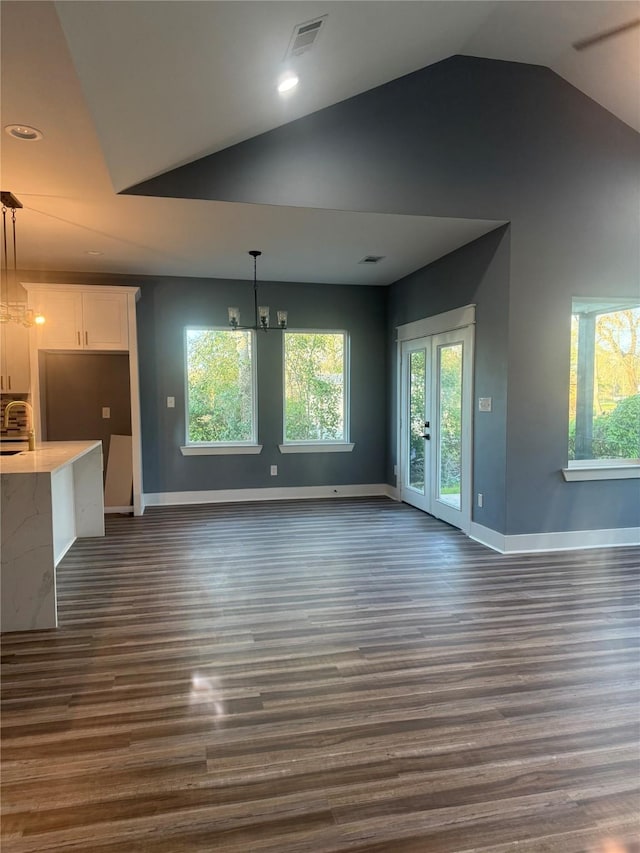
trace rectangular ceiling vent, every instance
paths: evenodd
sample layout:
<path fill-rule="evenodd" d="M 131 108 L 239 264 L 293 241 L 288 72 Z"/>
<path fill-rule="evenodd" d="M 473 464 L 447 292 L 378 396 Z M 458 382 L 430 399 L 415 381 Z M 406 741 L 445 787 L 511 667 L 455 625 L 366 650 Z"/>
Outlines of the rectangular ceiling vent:
<path fill-rule="evenodd" d="M 367 255 L 357 263 L 364 264 L 376 264 L 383 260 L 385 256 L 381 256 Z"/>
<path fill-rule="evenodd" d="M 317 40 L 326 20 L 327 14 L 320 17 L 295 26 L 292 35 L 290 42 L 285 55 L 285 60 L 298 57 L 307 52 L 313 47 Z"/>

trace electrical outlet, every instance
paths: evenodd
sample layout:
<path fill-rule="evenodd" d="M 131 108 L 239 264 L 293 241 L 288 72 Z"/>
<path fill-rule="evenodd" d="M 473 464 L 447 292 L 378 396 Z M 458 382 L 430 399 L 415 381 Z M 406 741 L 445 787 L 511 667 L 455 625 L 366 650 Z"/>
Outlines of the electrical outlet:
<path fill-rule="evenodd" d="M 175 408 L 175 397 L 171 396 L 167 396 L 167 408 Z"/>
<path fill-rule="evenodd" d="M 105 419 L 110 419 L 110 407 L 102 407 L 102 418 Z"/>
<path fill-rule="evenodd" d="M 482 493 L 478 493 L 477 498 L 477 503 L 479 508 L 482 508 L 483 506 L 483 495 Z"/>
<path fill-rule="evenodd" d="M 270 468 L 270 472 L 271 476 L 277 476 L 278 472 L 278 468 L 277 465 L 271 465 Z"/>

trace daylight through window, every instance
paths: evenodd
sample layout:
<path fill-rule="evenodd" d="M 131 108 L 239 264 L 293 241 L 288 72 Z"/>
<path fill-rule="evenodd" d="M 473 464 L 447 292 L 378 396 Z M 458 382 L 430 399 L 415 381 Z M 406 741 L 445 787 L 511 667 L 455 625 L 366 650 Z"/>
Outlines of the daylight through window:
<path fill-rule="evenodd" d="M 342 332 L 285 332 L 284 337 L 284 375 L 285 395 L 284 418 L 284 442 L 341 442 L 348 441 L 346 417 L 348 389 L 347 376 L 347 335 Z"/>
<path fill-rule="evenodd" d="M 248 330 L 186 329 L 187 392 L 187 440 L 188 444 L 201 443 L 254 443 L 256 439 L 255 414 L 255 377 L 253 361 L 253 332 Z"/>
<path fill-rule="evenodd" d="M 569 432 L 569 460 L 636 459 L 640 458 L 640 304 L 591 299 L 574 299 L 572 309 Z"/>

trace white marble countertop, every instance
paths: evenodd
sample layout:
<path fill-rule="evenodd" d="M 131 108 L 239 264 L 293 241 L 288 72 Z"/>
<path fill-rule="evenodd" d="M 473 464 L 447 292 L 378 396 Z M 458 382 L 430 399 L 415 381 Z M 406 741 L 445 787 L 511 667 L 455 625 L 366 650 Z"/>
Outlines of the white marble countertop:
<path fill-rule="evenodd" d="M 100 445 L 101 440 L 88 441 L 42 442 L 36 445 L 35 451 L 28 451 L 26 441 L 24 447 L 19 454 L 0 457 L 0 471 L 1 475 L 10 474 L 21 474 L 52 473 L 71 463 Z M 6 442 L 2 441 L 2 449 L 18 449 L 23 446 L 15 442 Z"/>

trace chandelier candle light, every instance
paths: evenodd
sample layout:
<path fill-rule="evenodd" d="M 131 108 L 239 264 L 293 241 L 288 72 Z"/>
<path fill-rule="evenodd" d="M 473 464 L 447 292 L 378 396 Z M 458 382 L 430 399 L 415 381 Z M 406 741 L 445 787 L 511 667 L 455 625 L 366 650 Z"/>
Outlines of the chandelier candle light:
<path fill-rule="evenodd" d="M 0 198 L 2 205 L 2 225 L 4 270 L 0 284 L 0 324 L 14 322 L 27 327 L 43 324 L 46 319 L 40 314 L 34 315 L 33 309 L 27 308 L 25 300 L 15 299 L 15 290 L 17 286 L 16 216 L 16 210 L 23 208 L 22 204 L 12 192 L 6 191 L 0 191 Z M 11 299 L 11 293 L 8 258 L 7 238 L 8 234 L 7 219 L 7 212 L 10 208 L 11 212 L 13 263 L 12 278 L 14 294 L 14 299 Z"/>
<path fill-rule="evenodd" d="M 254 263 L 254 275 L 253 282 L 254 302 L 255 322 L 254 326 L 240 326 L 240 312 L 238 307 L 228 307 L 229 326 L 234 329 L 261 329 L 268 332 L 270 319 L 268 306 L 258 306 L 257 277 L 257 258 L 263 253 L 258 250 L 252 250 L 247 253 L 253 257 Z M 287 311 L 277 310 L 277 327 L 280 329 L 287 329 Z"/>

